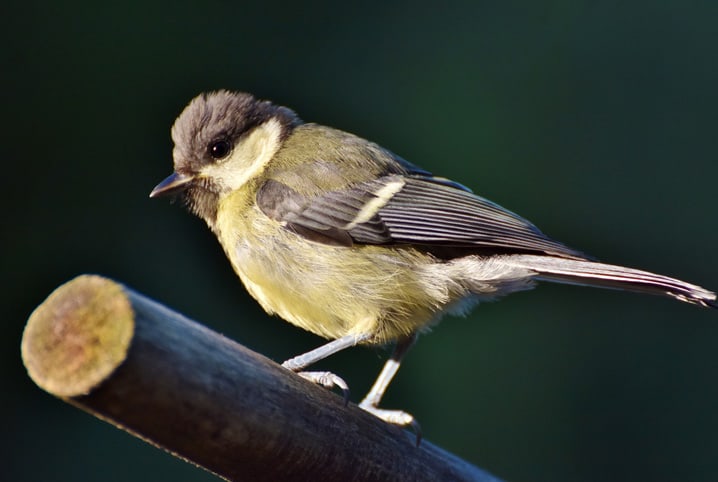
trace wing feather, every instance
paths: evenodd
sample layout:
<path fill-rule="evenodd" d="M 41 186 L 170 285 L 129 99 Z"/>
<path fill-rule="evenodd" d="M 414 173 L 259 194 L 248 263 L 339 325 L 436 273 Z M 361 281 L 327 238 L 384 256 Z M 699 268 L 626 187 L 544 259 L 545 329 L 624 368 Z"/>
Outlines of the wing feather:
<path fill-rule="evenodd" d="M 430 250 L 434 247 L 458 249 L 457 255 L 464 255 L 473 250 L 497 249 L 525 253 L 544 253 L 575 259 L 590 259 L 583 254 L 547 237 L 530 222 L 492 202 L 474 194 L 462 186 L 445 179 L 435 178 L 418 173 L 412 176 L 390 175 L 341 190 L 330 191 L 318 196 L 305 196 L 277 181 L 268 180 L 258 193 L 257 202 L 264 213 L 302 235 L 314 232 L 320 241 L 344 245 L 351 239 L 351 244 L 405 244 L 422 246 Z M 402 182 L 402 187 L 384 200 L 382 188 L 398 182 Z"/>

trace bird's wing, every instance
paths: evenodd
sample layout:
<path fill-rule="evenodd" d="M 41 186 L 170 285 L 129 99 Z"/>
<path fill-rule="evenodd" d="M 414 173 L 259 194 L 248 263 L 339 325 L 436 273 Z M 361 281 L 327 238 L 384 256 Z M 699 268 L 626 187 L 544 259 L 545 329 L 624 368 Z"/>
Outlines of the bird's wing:
<path fill-rule="evenodd" d="M 358 184 L 349 188 L 326 192 L 318 196 L 305 196 L 281 182 L 269 180 L 260 189 L 257 195 L 257 202 L 261 210 L 269 217 L 283 223 L 286 228 L 310 239 L 329 244 L 348 246 L 356 244 L 395 245 L 415 245 L 453 257 L 472 251 L 491 250 L 502 252 L 536 252 L 571 258 L 588 259 L 585 255 L 549 238 L 530 222 L 490 201 L 475 195 L 461 185 L 445 179 L 428 176 L 394 174 Z"/>

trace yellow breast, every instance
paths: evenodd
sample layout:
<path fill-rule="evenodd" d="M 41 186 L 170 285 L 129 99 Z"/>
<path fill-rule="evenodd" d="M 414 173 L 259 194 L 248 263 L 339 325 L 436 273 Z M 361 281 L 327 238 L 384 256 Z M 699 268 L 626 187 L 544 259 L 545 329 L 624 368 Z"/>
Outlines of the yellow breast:
<path fill-rule="evenodd" d="M 327 338 L 338 338 L 345 335 L 371 333 L 377 342 L 386 342 L 411 333 L 428 324 L 447 303 L 460 295 L 425 285 L 420 276 L 421 266 L 431 262 L 428 256 L 412 249 L 371 246 L 337 247 L 309 241 L 284 228 L 278 223 L 268 218 L 251 204 L 233 194 L 223 201 L 231 203 L 234 209 L 220 209 L 215 229 L 229 259 L 248 291 L 265 309 L 302 328 Z"/>

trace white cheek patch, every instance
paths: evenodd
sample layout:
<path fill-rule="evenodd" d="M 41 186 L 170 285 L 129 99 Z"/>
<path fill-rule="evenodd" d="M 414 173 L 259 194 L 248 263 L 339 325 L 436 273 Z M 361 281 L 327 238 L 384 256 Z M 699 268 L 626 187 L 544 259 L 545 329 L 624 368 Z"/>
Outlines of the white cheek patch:
<path fill-rule="evenodd" d="M 228 158 L 207 166 L 201 171 L 201 176 L 210 178 L 230 192 L 240 188 L 248 181 L 261 173 L 278 150 L 280 146 L 281 126 L 277 119 L 271 119 L 256 128 L 233 148 L 232 152 Z"/>

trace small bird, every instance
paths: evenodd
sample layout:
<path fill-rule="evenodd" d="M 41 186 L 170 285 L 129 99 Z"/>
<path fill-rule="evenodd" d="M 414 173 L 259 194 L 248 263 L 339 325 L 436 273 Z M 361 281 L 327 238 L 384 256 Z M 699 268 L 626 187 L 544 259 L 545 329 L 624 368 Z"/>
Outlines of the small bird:
<path fill-rule="evenodd" d="M 333 373 L 303 370 L 318 360 L 356 344 L 396 344 L 393 352 L 360 407 L 393 424 L 417 426 L 412 416 L 404 411 L 379 409 L 380 400 L 416 337 L 447 313 L 463 315 L 478 303 L 530 288 L 539 280 L 627 290 L 667 296 L 704 307 L 717 308 L 716 294 L 693 284 L 649 272 L 602 263 L 543 234 L 529 221 L 474 193 L 465 186 L 415 166 L 385 148 L 347 132 L 301 120 L 291 109 L 257 99 L 250 94 L 223 90 L 199 95 L 189 103 L 172 126 L 174 173 L 157 185 L 149 196 L 179 195 L 192 213 L 207 221 L 245 287 L 267 312 L 331 341 L 282 365 L 316 383 L 349 391 L 345 382 Z"/>

